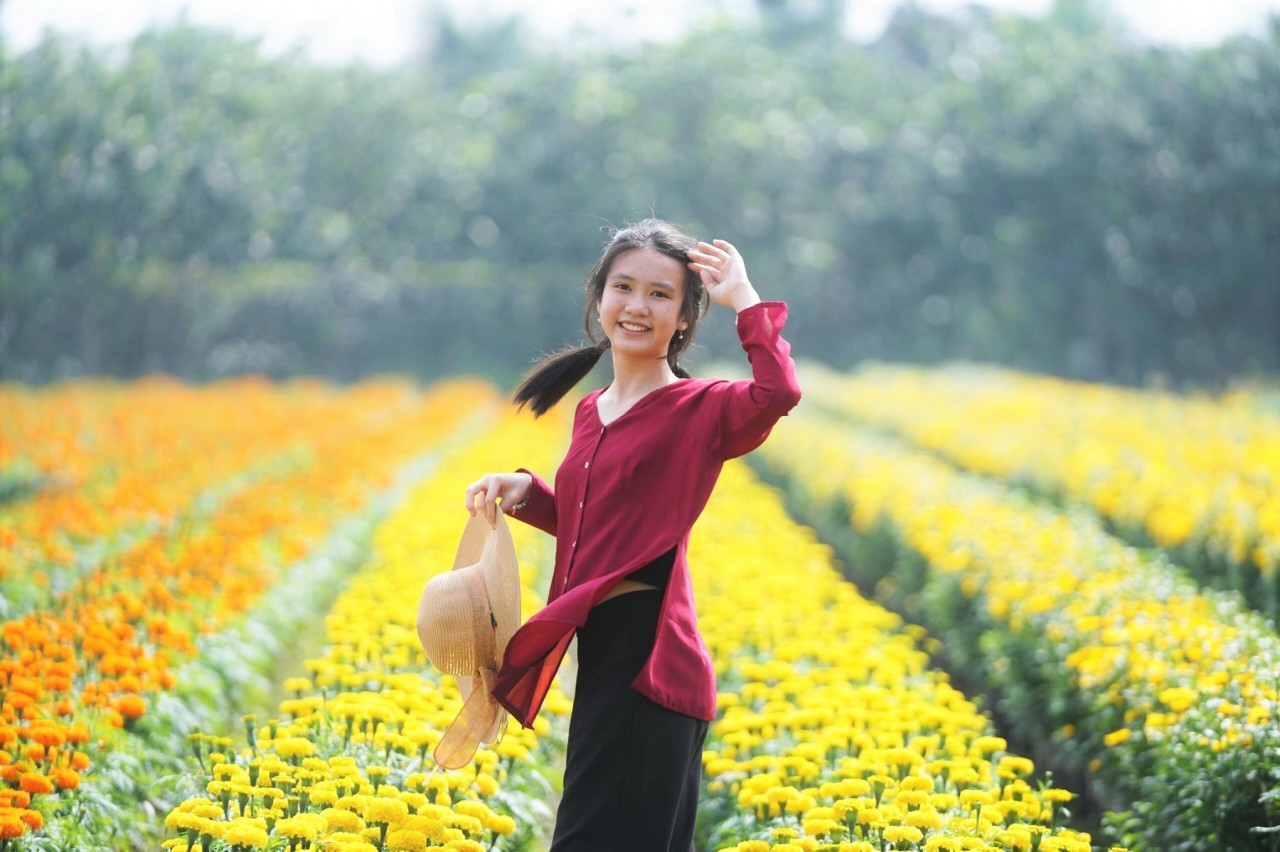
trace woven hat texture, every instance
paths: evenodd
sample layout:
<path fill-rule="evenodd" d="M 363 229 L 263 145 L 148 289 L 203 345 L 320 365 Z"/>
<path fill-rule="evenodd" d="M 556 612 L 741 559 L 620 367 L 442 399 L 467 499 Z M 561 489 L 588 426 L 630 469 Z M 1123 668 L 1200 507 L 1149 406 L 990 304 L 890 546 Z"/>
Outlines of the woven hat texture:
<path fill-rule="evenodd" d="M 511 534 L 501 510 L 492 526 L 479 511 L 465 525 L 452 569 L 429 579 L 420 596 L 416 632 L 432 666 L 456 678 L 465 703 L 432 753 L 437 765 L 446 769 L 457 769 L 469 763 L 481 742 L 492 743 L 501 737 L 507 714 L 492 697 L 491 690 L 507 644 L 520 623 L 520 587 L 518 563 Z"/>

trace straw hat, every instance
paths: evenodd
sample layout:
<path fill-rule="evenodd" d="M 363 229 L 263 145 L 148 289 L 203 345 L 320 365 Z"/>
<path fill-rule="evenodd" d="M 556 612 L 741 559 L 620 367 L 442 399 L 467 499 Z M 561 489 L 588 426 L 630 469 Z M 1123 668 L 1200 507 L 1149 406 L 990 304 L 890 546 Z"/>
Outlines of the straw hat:
<path fill-rule="evenodd" d="M 465 525 L 452 570 L 429 579 L 420 597 L 416 631 L 430 663 L 443 672 L 455 676 L 465 703 L 432 753 L 438 766 L 447 769 L 461 768 L 471 760 L 480 742 L 492 743 L 501 737 L 507 714 L 490 695 L 507 643 L 520 623 L 520 581 L 513 541 L 503 513 L 499 511 L 493 527 L 479 511 Z"/>

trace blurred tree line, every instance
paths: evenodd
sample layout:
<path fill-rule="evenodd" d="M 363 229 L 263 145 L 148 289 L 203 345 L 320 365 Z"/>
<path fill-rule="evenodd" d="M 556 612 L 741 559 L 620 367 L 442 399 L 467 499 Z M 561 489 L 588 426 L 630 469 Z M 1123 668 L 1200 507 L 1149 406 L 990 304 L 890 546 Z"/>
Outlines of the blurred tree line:
<path fill-rule="evenodd" d="M 471 28 L 437 14 L 417 58 L 393 70 L 315 65 L 300 55 L 267 58 L 255 42 L 187 25 L 145 34 L 117 53 L 72 45 L 54 35 L 17 56 L 0 45 L 0 379 L 40 382 L 83 373 L 128 376 L 161 370 L 200 380 L 243 371 L 349 379 L 374 371 L 407 371 L 426 379 L 466 370 L 512 381 L 538 354 L 581 338 L 580 283 L 605 239 L 604 226 L 655 214 L 740 245 L 761 293 L 791 300 L 794 350 L 842 368 L 863 360 L 975 359 L 1086 379 L 1206 385 L 1280 373 L 1280 21 L 1263 38 L 1239 37 L 1196 51 L 1140 46 L 1079 0 L 1060 0 L 1048 17 L 1033 19 L 976 9 L 946 18 L 904 5 L 875 43 L 856 44 L 840 36 L 841 4 L 771 1 L 754 24 L 708 23 L 680 42 L 626 50 L 541 44 L 515 19 Z M 703 355 L 733 355 L 732 322 L 714 316 L 701 337 Z"/>

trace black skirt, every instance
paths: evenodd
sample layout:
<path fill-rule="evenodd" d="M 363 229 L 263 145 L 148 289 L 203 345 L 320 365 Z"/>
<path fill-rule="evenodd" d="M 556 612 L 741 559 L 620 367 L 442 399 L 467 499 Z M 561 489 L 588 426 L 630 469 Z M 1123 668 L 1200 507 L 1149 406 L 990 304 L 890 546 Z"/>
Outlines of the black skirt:
<path fill-rule="evenodd" d="M 578 633 L 578 670 L 567 748 L 564 790 L 557 816 L 551 852 L 690 852 L 692 848 L 702 764 L 701 755 L 709 723 L 662 707 L 630 687 L 652 650 L 663 597 L 660 591 L 641 590 L 620 595 L 596 606 Z"/>

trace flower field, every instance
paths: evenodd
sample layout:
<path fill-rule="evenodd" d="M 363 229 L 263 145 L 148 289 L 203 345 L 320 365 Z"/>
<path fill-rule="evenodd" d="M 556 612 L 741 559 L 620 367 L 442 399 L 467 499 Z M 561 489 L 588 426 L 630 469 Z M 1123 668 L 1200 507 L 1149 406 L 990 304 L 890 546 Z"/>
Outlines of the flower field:
<path fill-rule="evenodd" d="M 988 368 L 943 371 L 881 366 L 852 376 L 814 371 L 805 383 L 814 403 L 870 425 L 884 427 L 962 467 L 1086 504 L 1132 541 L 1160 546 L 1209 586 L 1234 588 L 1271 617 L 1280 616 L 1280 417 L 1264 412 L 1246 391 L 1221 400 L 1126 390 Z"/>
<path fill-rule="evenodd" d="M 706 743 L 697 848 L 749 852 L 930 850 L 1280 850 L 1280 643 L 1265 604 L 1275 564 L 1275 420 L 1243 397 L 1189 400 L 967 368 L 921 371 L 885 367 L 850 375 L 804 372 L 805 401 L 749 461 L 729 464 L 690 544 L 700 626 L 717 668 L 720 710 Z M 0 851 L 110 849 L 247 850 L 534 850 L 546 847 L 562 772 L 573 676 L 567 669 L 531 731 L 514 724 L 464 770 L 433 772 L 430 751 L 461 704 L 455 683 L 429 668 L 414 631 L 418 594 L 429 576 L 448 567 L 465 518 L 462 489 L 482 472 L 525 466 L 551 473 L 568 438 L 568 405 L 539 420 L 512 413 L 495 386 L 455 380 L 423 389 L 389 378 L 346 387 L 240 379 L 197 388 L 153 379 L 0 390 Z M 550 538 L 515 522 L 526 616 L 538 608 L 553 554 Z"/>

